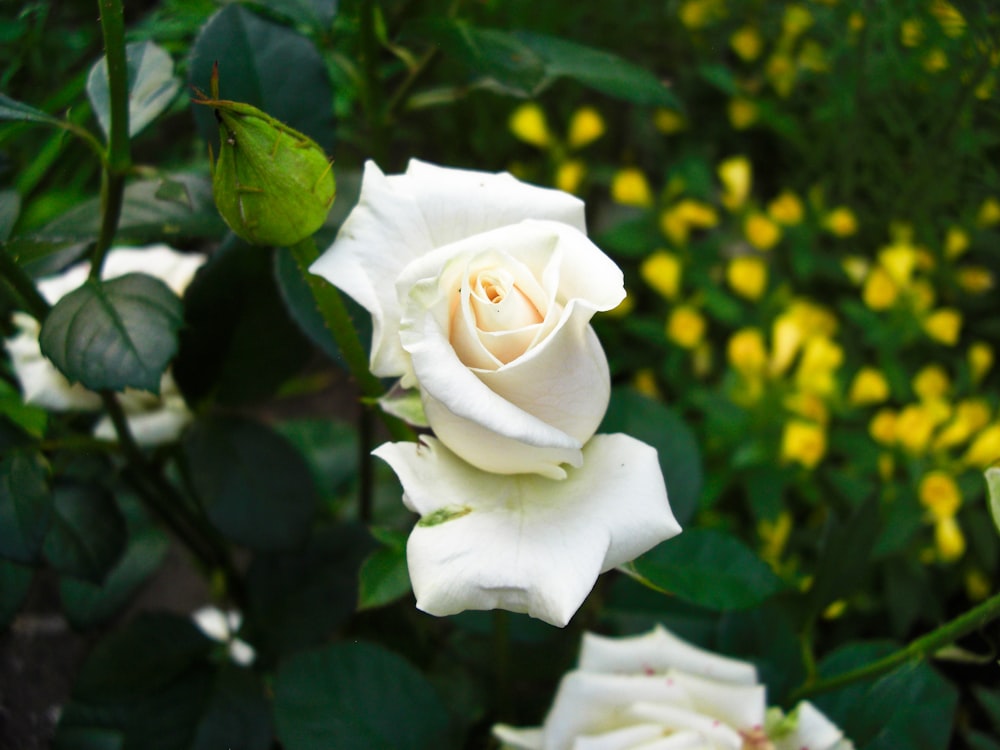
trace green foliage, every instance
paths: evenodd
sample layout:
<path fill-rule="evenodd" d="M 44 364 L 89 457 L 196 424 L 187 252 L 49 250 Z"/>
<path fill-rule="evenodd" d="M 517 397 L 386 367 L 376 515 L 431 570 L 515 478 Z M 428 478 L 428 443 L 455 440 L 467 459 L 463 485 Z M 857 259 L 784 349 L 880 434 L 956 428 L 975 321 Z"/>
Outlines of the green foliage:
<path fill-rule="evenodd" d="M 0 462 L 0 555 L 13 562 L 31 563 L 37 560 L 50 525 L 53 512 L 53 499 L 49 483 L 48 468 L 41 455 L 30 453 L 15 453 Z"/>

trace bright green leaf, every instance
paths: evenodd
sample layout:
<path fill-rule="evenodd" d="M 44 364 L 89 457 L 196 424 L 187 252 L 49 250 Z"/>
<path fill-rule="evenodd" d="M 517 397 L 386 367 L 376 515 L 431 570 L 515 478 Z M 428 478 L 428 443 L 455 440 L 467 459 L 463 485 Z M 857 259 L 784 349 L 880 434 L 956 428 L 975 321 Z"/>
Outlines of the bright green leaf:
<path fill-rule="evenodd" d="M 0 380 L 0 416 L 5 417 L 27 434 L 39 439 L 44 435 L 48 420 L 48 412 L 40 407 L 25 403 L 19 391 L 4 380 Z"/>
<path fill-rule="evenodd" d="M 371 528 L 371 532 L 382 545 L 366 559 L 361 568 L 359 576 L 359 603 L 358 608 L 362 610 L 387 605 L 410 593 L 411 588 L 406 559 L 406 548 L 407 534 L 396 530 Z"/>
<path fill-rule="evenodd" d="M 317 507 L 317 495 L 308 466 L 298 451 L 286 440 L 266 426 L 249 420 L 232 417 L 199 420 L 185 435 L 183 446 L 193 486 L 201 498 L 210 521 L 230 539 L 255 549 L 273 550 L 294 547 L 303 540 Z"/>
<path fill-rule="evenodd" d="M 401 657 L 379 646 L 357 641 L 337 644 L 297 655 L 282 664 L 276 676 L 274 713 L 278 737 L 286 750 L 416 750 L 452 747 L 449 715 L 433 687 L 420 672 Z"/>
<path fill-rule="evenodd" d="M 169 54 L 152 41 L 130 43 L 126 47 L 126 59 L 128 79 L 129 134 L 135 136 L 166 109 L 179 91 L 180 83 L 173 75 L 173 62 Z M 110 101 L 108 87 L 107 60 L 102 57 L 91 69 L 87 83 L 87 92 L 100 125 L 106 136 L 110 133 Z"/>
<path fill-rule="evenodd" d="M 44 542 L 44 554 L 49 563 L 60 573 L 81 578 L 99 585 L 118 561 L 126 544 L 125 522 L 118 507 L 112 498 L 102 490 L 92 486 L 66 485 L 56 487 L 51 521 Z"/>
<path fill-rule="evenodd" d="M 53 498 L 48 483 L 48 468 L 41 454 L 12 452 L 0 460 L 0 556 L 17 562 L 32 563 L 37 560 L 52 518 Z"/>
<path fill-rule="evenodd" d="M 61 121 L 40 110 L 34 108 L 26 104 L 17 101 L 3 94 L 0 94 L 0 120 L 32 121 L 55 125 L 61 125 Z"/>
<path fill-rule="evenodd" d="M 88 280 L 84 285 L 64 297 L 53 307 L 42 328 L 40 339 L 42 351 L 71 382 L 79 382 L 91 390 L 123 390 L 130 387 L 159 394 L 161 376 L 177 350 L 177 332 L 183 320 L 181 300 L 161 281 L 145 274 L 133 273 L 107 281 Z"/>
<path fill-rule="evenodd" d="M 782 589 L 783 584 L 767 565 L 739 540 L 723 532 L 712 530 L 693 529 L 684 531 L 677 537 L 662 543 L 633 562 L 632 567 L 638 574 L 659 588 L 684 600 L 716 610 L 746 609 L 762 602 Z"/>
<path fill-rule="evenodd" d="M 679 523 L 683 525 L 693 516 L 703 482 L 702 460 L 694 434 L 677 413 L 660 402 L 645 396 L 630 388 L 615 388 L 612 393 L 610 405 L 599 431 L 603 433 L 623 432 L 655 447 L 666 484 L 670 505 Z"/>

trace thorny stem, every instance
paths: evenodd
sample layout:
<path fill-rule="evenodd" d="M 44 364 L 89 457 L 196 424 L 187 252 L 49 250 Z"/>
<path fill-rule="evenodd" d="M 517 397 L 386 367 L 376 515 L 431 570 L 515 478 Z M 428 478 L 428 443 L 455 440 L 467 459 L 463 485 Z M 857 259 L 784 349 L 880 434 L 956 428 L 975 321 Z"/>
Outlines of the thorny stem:
<path fill-rule="evenodd" d="M 933 655 L 943 647 L 980 628 L 1000 616 L 1000 592 L 979 605 L 887 656 L 868 664 L 829 678 L 808 682 L 796 690 L 789 698 L 792 705 L 802 699 L 835 690 L 853 683 L 878 677 L 907 662 L 915 662 Z"/>

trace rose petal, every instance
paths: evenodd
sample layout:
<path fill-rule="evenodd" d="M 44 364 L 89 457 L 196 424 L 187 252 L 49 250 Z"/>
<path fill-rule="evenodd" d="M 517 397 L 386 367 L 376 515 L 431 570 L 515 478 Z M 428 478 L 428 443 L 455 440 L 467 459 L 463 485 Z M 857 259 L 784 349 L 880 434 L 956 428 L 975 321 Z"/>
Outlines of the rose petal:
<path fill-rule="evenodd" d="M 494 736 L 503 743 L 502 748 L 506 750 L 543 750 L 543 741 L 542 730 L 538 728 L 519 729 L 505 724 L 498 724 L 493 726 L 492 731 Z"/>
<path fill-rule="evenodd" d="M 750 685 L 757 683 L 757 672 L 754 664 L 716 654 L 693 645 L 669 632 L 661 625 L 657 625 L 651 632 L 629 637 L 607 637 L 592 633 L 586 633 L 582 642 L 578 668 L 585 671 L 603 672 L 650 673 L 663 673 L 673 669 L 721 681 Z"/>
<path fill-rule="evenodd" d="M 654 724 L 635 724 L 630 726 L 602 733 L 582 736 L 576 738 L 572 746 L 572 750 L 629 750 L 641 746 L 645 750 L 651 746 L 651 741 L 662 737 L 662 728 Z M 699 745 L 680 744 L 674 743 L 675 748 L 699 747 L 704 746 L 699 735 L 694 734 L 693 739 L 697 741 Z M 682 742 L 693 737 L 680 737 Z"/>
<path fill-rule="evenodd" d="M 700 733 L 708 746 L 720 750 L 740 750 L 743 746 L 743 738 L 737 730 L 719 720 L 698 711 L 664 703 L 642 702 L 629 707 L 628 714 L 635 719 L 642 721 L 653 721 L 659 723 L 665 730 L 673 732 L 688 730 Z"/>
<path fill-rule="evenodd" d="M 495 475 L 476 470 L 432 438 L 425 438 L 425 444 L 403 443 L 385 444 L 373 452 L 394 468 L 404 488 L 404 503 L 423 517 L 408 540 L 408 564 L 418 608 L 440 617 L 469 609 L 503 608 L 529 614 L 561 627 L 567 623 L 588 594 L 599 574 L 639 555 L 680 530 L 669 507 L 655 449 L 625 435 L 597 435 L 584 447 L 582 468 L 570 470 L 565 481 L 553 481 L 542 477 Z"/>
<path fill-rule="evenodd" d="M 700 712 L 717 718 L 738 729 L 745 730 L 761 729 L 764 725 L 766 713 L 766 689 L 765 685 L 726 683 L 673 670 L 668 675 L 678 683 L 686 691 L 693 701 L 693 708 Z"/>
<path fill-rule="evenodd" d="M 795 729 L 790 733 L 774 741 L 776 750 L 830 750 L 838 747 L 838 743 L 846 743 L 839 746 L 845 750 L 854 746 L 844 738 L 843 732 L 809 702 L 805 701 L 799 704 L 796 709 L 798 719 Z"/>

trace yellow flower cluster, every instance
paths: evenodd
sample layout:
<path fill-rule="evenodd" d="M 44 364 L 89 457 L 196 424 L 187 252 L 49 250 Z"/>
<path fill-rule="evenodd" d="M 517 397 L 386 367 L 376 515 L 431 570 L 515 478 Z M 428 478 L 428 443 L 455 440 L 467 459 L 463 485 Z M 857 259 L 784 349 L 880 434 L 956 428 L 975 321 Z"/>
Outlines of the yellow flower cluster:
<path fill-rule="evenodd" d="M 592 107 L 583 107 L 575 111 L 570 120 L 565 138 L 558 137 L 552 133 L 543 110 L 535 102 L 528 102 L 516 108 L 510 115 L 508 126 L 512 134 L 521 141 L 546 151 L 553 166 L 552 182 L 559 189 L 572 193 L 580 192 L 587 174 L 586 164 L 576 153 L 601 137 L 606 129 L 604 121 L 600 114 Z"/>

